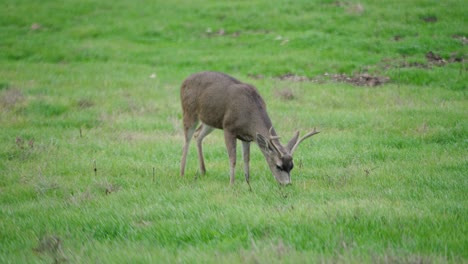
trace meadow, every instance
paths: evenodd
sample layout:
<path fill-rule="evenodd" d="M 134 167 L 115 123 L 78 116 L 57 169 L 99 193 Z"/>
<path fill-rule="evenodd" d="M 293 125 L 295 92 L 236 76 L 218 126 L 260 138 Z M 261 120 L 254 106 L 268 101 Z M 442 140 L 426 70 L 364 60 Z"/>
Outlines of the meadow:
<path fill-rule="evenodd" d="M 0 14 L 0 263 L 468 263 L 468 108 L 467 83 L 468 25 L 465 0 L 408 0 L 220 1 L 197 0 L 153 1 L 108 0 L 44 1 L 3 0 Z M 243 179 L 242 162 L 238 162 L 235 185 L 229 185 L 229 164 L 221 130 L 206 137 L 204 148 L 208 175 L 199 176 L 195 144 L 191 145 L 185 178 L 179 177 L 179 164 L 183 142 L 179 88 L 184 78 L 193 73 L 206 70 L 222 71 L 257 87 L 267 104 L 270 117 L 284 143 L 298 130 L 304 133 L 316 127 L 321 133 L 302 143 L 296 152 L 291 186 L 278 186 L 257 146 L 252 147 L 250 170 L 252 192 Z"/>

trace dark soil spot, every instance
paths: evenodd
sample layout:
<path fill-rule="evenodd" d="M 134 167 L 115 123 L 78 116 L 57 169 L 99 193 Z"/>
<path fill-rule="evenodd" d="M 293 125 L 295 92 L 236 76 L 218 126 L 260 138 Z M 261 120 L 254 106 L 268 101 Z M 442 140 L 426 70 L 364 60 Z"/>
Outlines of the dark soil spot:
<path fill-rule="evenodd" d="M 438 21 L 438 18 L 437 17 L 433 15 L 428 15 L 430 16 L 425 16 L 421 17 L 422 20 L 428 23 L 434 23 Z"/>
<path fill-rule="evenodd" d="M 427 62 L 430 64 L 432 64 L 436 65 L 441 66 L 446 64 L 446 62 L 440 55 L 436 54 L 431 51 L 429 51 L 426 55 Z"/>
<path fill-rule="evenodd" d="M 26 145 L 31 149 L 35 148 L 34 147 L 34 139 L 26 140 L 18 136 L 17 136 L 15 141 L 18 148 L 23 149 L 27 149 Z"/>
<path fill-rule="evenodd" d="M 394 41 L 398 41 L 397 42 L 401 40 L 402 38 L 400 35 L 396 35 L 393 37 Z"/>
<path fill-rule="evenodd" d="M 463 62 L 464 60 L 464 56 L 457 53 L 452 53 L 451 56 L 448 61 L 450 63 Z"/>
<path fill-rule="evenodd" d="M 84 109 L 89 108 L 93 106 L 94 106 L 94 102 L 88 99 L 80 99 L 77 103 L 77 104 L 80 109 Z"/>
<path fill-rule="evenodd" d="M 444 59 L 442 56 L 431 51 L 428 51 L 425 56 L 427 63 L 424 68 L 429 68 L 432 66 L 443 66 L 449 63 L 463 62 L 464 60 L 464 56 L 457 53 L 452 53 L 449 59 Z"/>

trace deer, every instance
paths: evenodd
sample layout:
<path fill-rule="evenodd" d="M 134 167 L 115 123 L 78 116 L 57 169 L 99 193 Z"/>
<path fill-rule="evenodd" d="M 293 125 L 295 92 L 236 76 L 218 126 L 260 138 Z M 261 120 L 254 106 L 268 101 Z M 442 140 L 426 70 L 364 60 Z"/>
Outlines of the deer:
<path fill-rule="evenodd" d="M 255 87 L 249 84 L 244 83 L 224 73 L 207 71 L 193 74 L 186 78 L 183 82 L 180 89 L 180 97 L 183 113 L 183 128 L 185 139 L 180 166 L 180 175 L 184 177 L 187 155 L 192 137 L 196 138 L 196 143 L 200 169 L 199 171 L 203 176 L 206 172 L 202 144 L 203 139 L 215 129 L 220 129 L 224 131 L 224 139 L 229 159 L 230 169 L 230 185 L 234 184 L 235 175 L 237 140 L 242 142 L 244 169 L 245 179 L 250 188 L 250 174 L 249 170 L 250 154 L 250 143 L 255 142 L 263 154 L 276 181 L 281 185 L 291 185 L 291 178 L 290 173 L 294 166 L 293 155 L 299 144 L 308 138 L 319 133 L 315 128 L 299 139 L 299 130 L 286 145 L 282 145 L 267 113 L 266 104 Z"/>

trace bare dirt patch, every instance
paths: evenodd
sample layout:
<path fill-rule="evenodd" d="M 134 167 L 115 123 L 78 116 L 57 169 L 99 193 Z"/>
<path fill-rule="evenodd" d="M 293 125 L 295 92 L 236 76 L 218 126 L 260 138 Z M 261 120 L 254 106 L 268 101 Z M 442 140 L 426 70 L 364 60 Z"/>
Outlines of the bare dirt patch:
<path fill-rule="evenodd" d="M 362 15 L 365 10 L 363 5 L 360 3 L 352 3 L 349 1 L 336 1 L 330 4 L 333 6 L 335 6 L 340 8 L 344 8 L 347 13 L 353 15 Z"/>
<path fill-rule="evenodd" d="M 464 55 L 457 53 L 453 53 L 447 58 L 443 58 L 440 54 L 430 51 L 425 54 L 425 62 L 417 61 L 408 61 L 405 59 L 397 59 L 387 58 L 383 59 L 381 67 L 386 70 L 393 68 L 413 68 L 430 69 L 435 66 L 440 67 L 444 66 L 451 63 L 464 63 L 465 59 Z"/>
<path fill-rule="evenodd" d="M 302 76 L 291 73 L 286 73 L 288 74 L 281 75 L 275 78 L 283 81 L 300 82 L 309 81 L 313 81 L 313 78 L 310 78 L 306 76 Z"/>
<path fill-rule="evenodd" d="M 33 249 L 34 252 L 41 254 L 48 255 L 53 261 L 53 263 L 66 263 L 68 259 L 64 256 L 63 245 L 63 239 L 60 237 L 56 235 L 44 235 L 39 239 L 38 246 L 34 248 Z"/>
<path fill-rule="evenodd" d="M 22 92 L 19 89 L 12 87 L 9 88 L 0 93 L 0 107 L 2 108 L 9 109 L 13 109 L 16 105 L 20 104 L 25 101 L 25 97 Z"/>
<path fill-rule="evenodd" d="M 217 30 L 214 31 L 211 27 L 209 27 L 205 29 L 204 35 L 208 37 L 225 36 L 230 36 L 235 38 L 240 36 L 241 32 L 239 31 L 237 31 L 229 33 L 223 28 L 221 28 Z"/>
<path fill-rule="evenodd" d="M 458 40 L 459 40 L 462 45 L 468 45 L 468 38 L 464 36 L 458 35 L 453 35 L 452 38 Z"/>
<path fill-rule="evenodd" d="M 284 88 L 280 90 L 278 90 L 274 93 L 281 99 L 286 101 L 290 101 L 295 99 L 295 96 L 293 91 L 289 88 Z"/>
<path fill-rule="evenodd" d="M 430 51 L 425 55 L 428 63 L 431 64 L 435 65 L 442 66 L 446 64 L 446 62 L 440 55 L 433 53 L 435 52 Z"/>
<path fill-rule="evenodd" d="M 361 73 L 352 75 L 342 74 L 330 74 L 326 73 L 322 75 L 312 78 L 305 76 L 296 75 L 291 73 L 290 73 L 276 77 L 276 79 L 284 81 L 299 82 L 314 82 L 321 83 L 325 82 L 329 80 L 336 82 L 347 83 L 357 86 L 362 86 L 373 87 L 382 85 L 390 81 L 390 78 L 385 76 L 375 76 L 368 73 Z"/>
<path fill-rule="evenodd" d="M 264 75 L 260 74 L 250 74 L 252 73 L 248 74 L 248 77 L 253 79 L 255 80 L 264 79 L 265 77 Z"/>
<path fill-rule="evenodd" d="M 352 84 L 357 86 L 361 86 L 374 87 L 382 85 L 390 81 L 390 78 L 385 76 L 374 76 L 367 73 L 360 73 L 362 74 L 358 74 L 350 76 L 349 76 L 345 74 L 335 74 L 330 76 L 331 79 L 337 82 L 342 82 Z"/>
<path fill-rule="evenodd" d="M 352 84 L 356 86 L 371 87 L 375 87 L 383 85 L 391 81 L 390 77 L 381 75 L 375 75 L 367 72 L 367 69 L 363 72 L 350 75 L 342 73 L 339 74 L 327 73 L 313 77 L 304 76 L 292 73 L 288 73 L 274 77 L 272 79 L 291 82 L 307 82 L 324 83 L 329 81 Z M 377 72 L 384 72 L 391 69 L 398 68 L 412 68 L 430 69 L 433 67 L 442 67 L 451 63 L 465 63 L 465 55 L 458 53 L 452 53 L 449 58 L 445 58 L 439 54 L 429 50 L 425 55 L 425 61 L 409 61 L 405 58 L 385 58 L 379 64 L 375 65 L 378 69 Z M 290 90 L 285 89 L 277 91 L 277 96 L 285 100 L 294 100 L 294 95 Z M 249 74 L 249 77 L 253 79 L 262 79 L 267 78 L 261 74 Z M 457 36 L 461 41 L 465 41 L 466 38 Z"/>
<path fill-rule="evenodd" d="M 38 23 L 33 23 L 30 28 L 32 31 L 36 31 L 42 29 L 42 25 Z"/>

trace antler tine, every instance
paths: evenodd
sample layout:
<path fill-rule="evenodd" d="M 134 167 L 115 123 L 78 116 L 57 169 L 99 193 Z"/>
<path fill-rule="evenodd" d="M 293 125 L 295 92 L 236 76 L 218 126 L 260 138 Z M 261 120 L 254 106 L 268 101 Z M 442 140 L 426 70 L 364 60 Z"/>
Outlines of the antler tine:
<path fill-rule="evenodd" d="M 269 130 L 269 139 L 270 143 L 274 148 L 280 155 L 281 156 L 285 155 L 284 154 L 276 144 L 273 140 L 281 138 L 278 136 L 273 136 L 271 133 L 273 128 L 272 126 Z"/>
<path fill-rule="evenodd" d="M 278 139 L 281 137 L 277 136 L 273 136 L 271 132 L 272 132 L 273 126 L 269 129 L 269 137 L 272 141 L 274 139 Z"/>
<path fill-rule="evenodd" d="M 315 127 L 314 130 L 308 133 L 299 139 L 291 150 L 291 155 L 293 154 L 295 150 L 301 142 L 310 137 L 319 133 L 321 132 L 319 131 L 317 131 Z"/>

